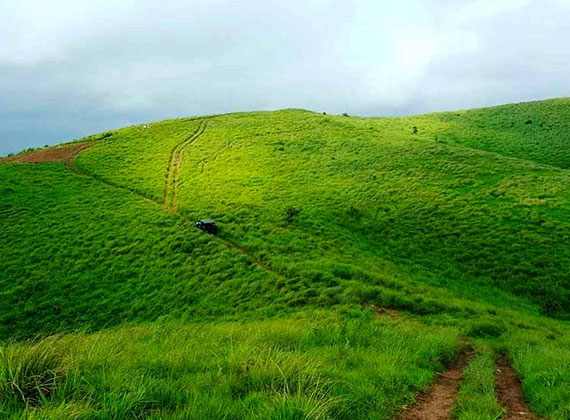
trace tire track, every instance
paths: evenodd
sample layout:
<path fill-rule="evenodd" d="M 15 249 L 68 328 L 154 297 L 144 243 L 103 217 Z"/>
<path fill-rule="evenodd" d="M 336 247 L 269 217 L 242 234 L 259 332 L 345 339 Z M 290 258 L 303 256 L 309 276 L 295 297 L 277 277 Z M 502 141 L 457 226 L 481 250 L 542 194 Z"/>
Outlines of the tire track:
<path fill-rule="evenodd" d="M 450 368 L 445 372 L 438 375 L 435 381 L 427 392 L 420 395 L 415 404 L 405 411 L 399 420 L 450 420 L 456 396 L 463 378 L 463 371 L 472 357 L 470 349 L 464 347 L 460 352 L 456 360 Z"/>
<path fill-rule="evenodd" d="M 81 174 L 81 172 L 77 167 L 76 163 L 76 159 L 79 155 L 82 152 L 87 149 L 91 147 L 93 143 L 92 142 L 88 142 L 79 147 L 72 153 L 68 156 L 65 158 L 64 163 L 69 170 L 77 174 Z"/>
<path fill-rule="evenodd" d="M 163 202 L 165 210 L 173 213 L 176 212 L 176 198 L 179 181 L 179 174 L 181 163 L 182 152 L 191 144 L 201 136 L 205 131 L 207 123 L 206 121 L 201 121 L 199 126 L 193 134 L 175 146 L 171 153 L 167 168 Z"/>
<path fill-rule="evenodd" d="M 520 382 L 518 379 L 514 370 L 502 355 L 497 357 L 495 374 L 496 378 L 496 392 L 498 400 L 504 411 L 502 418 L 504 420 L 537 420 L 540 418 L 535 416 L 525 401 Z"/>
<path fill-rule="evenodd" d="M 444 373 L 439 375 L 426 393 L 421 393 L 415 404 L 410 407 L 400 416 L 398 420 L 451 420 L 456 397 L 463 378 L 463 372 L 465 368 L 472 359 L 472 350 L 468 347 L 464 346 L 452 366 Z M 509 365 L 505 358 L 499 355 L 495 363 L 495 392 L 499 403 L 503 409 L 502 420 L 541 420 L 534 414 L 525 401 L 520 382 L 513 368 Z"/>

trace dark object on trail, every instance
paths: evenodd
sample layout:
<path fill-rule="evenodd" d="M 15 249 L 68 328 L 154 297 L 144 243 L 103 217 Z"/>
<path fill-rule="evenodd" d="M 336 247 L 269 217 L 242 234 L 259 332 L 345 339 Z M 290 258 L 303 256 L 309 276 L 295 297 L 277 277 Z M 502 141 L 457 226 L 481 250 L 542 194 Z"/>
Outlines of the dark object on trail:
<path fill-rule="evenodd" d="M 416 135 L 417 133 L 418 135 L 418 130 L 417 126 L 413 126 L 412 129 L 412 134 Z"/>
<path fill-rule="evenodd" d="M 196 222 L 196 227 L 208 233 L 216 235 L 217 231 L 217 227 L 214 221 L 207 219 L 203 219 Z"/>

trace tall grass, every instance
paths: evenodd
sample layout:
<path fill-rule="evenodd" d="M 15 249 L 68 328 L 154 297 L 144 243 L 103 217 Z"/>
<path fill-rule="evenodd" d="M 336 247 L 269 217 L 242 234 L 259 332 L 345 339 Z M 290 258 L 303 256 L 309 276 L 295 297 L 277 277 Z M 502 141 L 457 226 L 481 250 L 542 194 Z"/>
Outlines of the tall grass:
<path fill-rule="evenodd" d="M 36 342 L 16 343 L 0 347 L 0 397 L 3 405 L 14 406 L 36 406 L 52 397 L 57 388 L 65 380 L 66 370 L 63 365 L 63 352 L 53 345 L 54 339 Z"/>
<path fill-rule="evenodd" d="M 531 405 L 538 414 L 557 420 L 570 419 L 570 336 L 567 329 L 562 330 L 556 327 L 549 326 L 540 330 L 522 331 L 513 331 L 505 340 L 504 347 L 513 361 L 515 369 L 521 374 L 523 390 L 528 397 Z"/>
<path fill-rule="evenodd" d="M 60 337 L 35 344 L 9 344 L 2 349 L 3 354 L 33 354 L 24 360 L 33 360 L 20 381 L 26 384 L 51 384 L 50 392 L 34 393 L 34 386 L 28 387 L 26 401 L 0 399 L 0 411 L 15 416 L 41 414 L 44 419 L 58 419 L 56 413 L 90 412 L 93 418 L 135 418 L 172 419 L 177 418 L 293 419 L 352 419 L 389 418 L 397 412 L 400 405 L 409 403 L 418 389 L 427 386 L 437 371 L 454 356 L 458 345 L 458 330 L 438 327 L 427 330 L 417 322 L 371 317 L 369 313 L 354 309 L 344 313 L 318 312 L 290 319 L 237 323 L 182 324 L 163 323 L 110 330 L 94 334 L 75 334 Z M 46 357 L 39 348 L 51 349 Z"/>

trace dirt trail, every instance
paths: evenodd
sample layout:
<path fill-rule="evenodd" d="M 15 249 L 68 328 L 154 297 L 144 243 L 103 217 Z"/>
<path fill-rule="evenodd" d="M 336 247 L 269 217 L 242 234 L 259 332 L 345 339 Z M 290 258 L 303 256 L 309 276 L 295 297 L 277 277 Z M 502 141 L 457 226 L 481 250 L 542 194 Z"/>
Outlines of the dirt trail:
<path fill-rule="evenodd" d="M 454 364 L 445 372 L 438 375 L 435 382 L 427 392 L 419 396 L 415 404 L 408 409 L 400 418 L 400 420 L 446 420 L 450 419 L 454 404 L 455 398 L 458 392 L 463 376 L 463 371 L 471 357 L 471 351 L 465 347 L 460 352 Z"/>
<path fill-rule="evenodd" d="M 76 173 L 81 173 L 76 164 L 76 159 L 81 152 L 92 146 L 92 143 L 88 142 L 90 143 L 84 143 L 82 146 L 84 147 L 79 147 L 77 148 L 65 158 L 63 162 L 64 162 L 67 167 L 72 171 Z"/>
<path fill-rule="evenodd" d="M 164 206 L 167 211 L 176 212 L 176 197 L 179 181 L 179 172 L 181 164 L 181 158 L 183 150 L 200 137 L 205 132 L 207 121 L 201 121 L 199 126 L 193 134 L 175 146 L 171 153 L 167 167 L 165 187 L 164 190 Z"/>
<path fill-rule="evenodd" d="M 496 391 L 498 400 L 505 411 L 501 420 L 517 420 L 521 419 L 532 420 L 537 420 L 540 418 L 533 414 L 531 410 L 525 401 L 520 382 L 517 377 L 513 368 L 507 362 L 504 357 L 498 355 L 496 363 Z"/>

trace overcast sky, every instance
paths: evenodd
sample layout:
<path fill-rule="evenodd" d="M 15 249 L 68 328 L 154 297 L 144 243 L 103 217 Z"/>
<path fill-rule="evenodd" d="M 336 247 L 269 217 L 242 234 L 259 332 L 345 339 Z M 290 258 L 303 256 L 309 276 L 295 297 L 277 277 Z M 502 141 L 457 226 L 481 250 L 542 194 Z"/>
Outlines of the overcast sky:
<path fill-rule="evenodd" d="M 242 0 L 0 0 L 0 156 L 27 147 L 54 143 L 134 123 L 190 115 L 293 107 L 338 113 L 347 112 L 360 115 L 392 115 L 481 106 L 570 95 L 570 0 Z"/>

